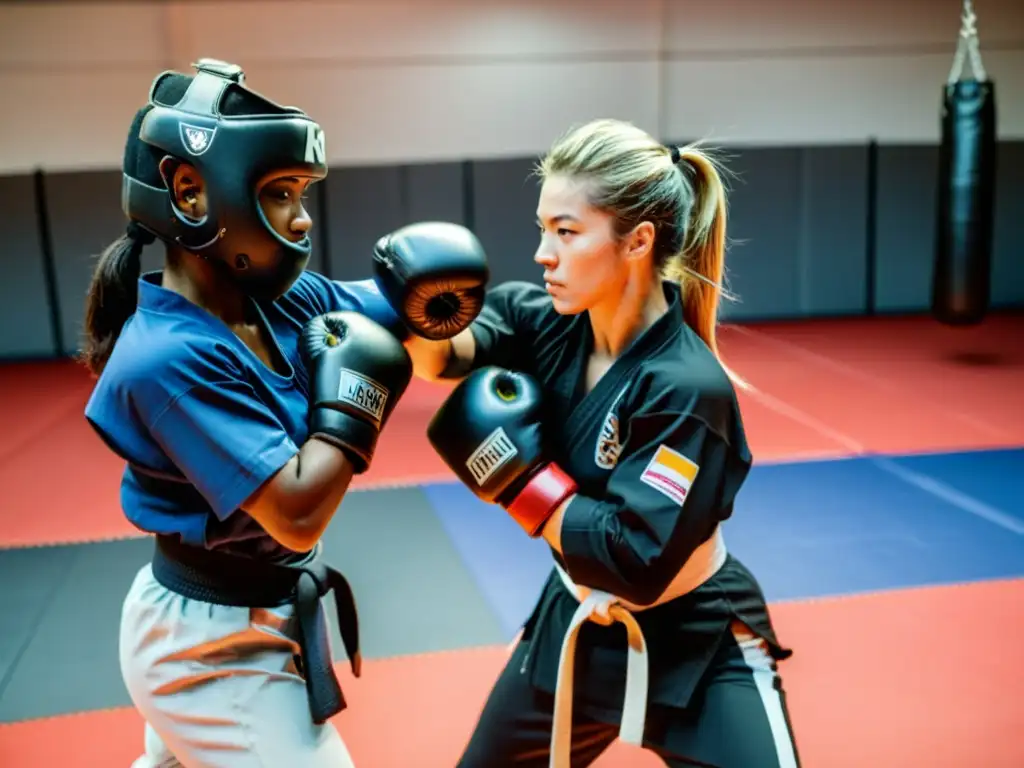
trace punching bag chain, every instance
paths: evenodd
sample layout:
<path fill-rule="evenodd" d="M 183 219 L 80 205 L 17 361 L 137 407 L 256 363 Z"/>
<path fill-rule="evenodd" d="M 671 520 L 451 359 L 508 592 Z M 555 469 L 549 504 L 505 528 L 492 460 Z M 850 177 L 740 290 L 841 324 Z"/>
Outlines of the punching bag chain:
<path fill-rule="evenodd" d="M 977 18 L 974 12 L 972 0 L 964 0 L 961 18 L 961 27 L 956 51 L 947 83 L 951 85 L 960 80 L 962 75 L 965 61 L 965 56 L 969 58 L 975 79 L 979 81 L 988 80 L 980 54 L 978 33 L 976 24 Z"/>

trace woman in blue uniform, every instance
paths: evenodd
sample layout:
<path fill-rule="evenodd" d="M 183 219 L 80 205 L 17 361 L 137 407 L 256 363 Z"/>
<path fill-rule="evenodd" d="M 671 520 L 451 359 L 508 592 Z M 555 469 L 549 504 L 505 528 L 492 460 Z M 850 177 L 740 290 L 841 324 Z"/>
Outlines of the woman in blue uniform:
<path fill-rule="evenodd" d="M 205 59 L 193 77 L 167 71 L 154 80 L 148 105 L 135 114 L 124 154 L 123 206 L 131 224 L 98 260 L 87 302 L 83 359 L 98 377 L 85 417 L 110 448 L 127 462 L 120 493 L 124 512 L 134 525 L 157 539 L 153 561 L 140 570 L 125 599 L 120 634 L 120 665 L 130 696 L 146 721 L 145 750 L 135 766 L 324 766 L 353 765 L 343 741 L 326 719 L 346 706 L 335 676 L 320 598 L 332 591 L 346 650 L 356 675 L 360 668 L 354 599 L 344 577 L 321 562 L 317 544 L 355 475 L 369 468 L 379 434 L 412 376 L 410 362 L 400 340 L 410 331 L 441 339 L 475 317 L 470 275 L 454 293 L 433 279 L 431 263 L 419 262 L 414 284 L 381 283 L 397 293 L 382 294 L 373 281 L 337 283 L 304 269 L 309 257 L 311 220 L 302 203 L 304 192 L 327 174 L 322 129 L 301 111 L 273 103 L 247 87 L 239 67 Z M 158 238 L 167 249 L 163 271 L 140 275 L 140 252 Z M 407 246 L 410 237 L 399 232 L 380 243 L 379 276 L 387 278 L 392 249 Z M 455 309 L 439 326 L 422 305 L 441 293 Z"/>
<path fill-rule="evenodd" d="M 450 467 L 479 497 L 502 507 L 532 536 L 546 539 L 556 565 L 486 705 L 461 761 L 463 767 L 589 766 L 616 737 L 652 749 L 670 766 L 699 765 L 721 768 L 793 768 L 798 762 L 776 661 L 790 654 L 776 639 L 762 592 L 752 574 L 727 551 L 722 529 L 752 462 L 730 373 L 719 359 L 715 334 L 726 239 L 726 196 L 715 164 L 696 147 L 666 147 L 632 125 L 604 119 L 575 129 L 556 142 L 539 167 L 543 182 L 537 214 L 541 240 L 534 259 L 543 269 L 543 286 L 509 282 L 489 290 L 484 310 L 466 331 L 447 341 L 414 340 L 409 346 L 417 374 L 426 377 L 464 377 L 430 423 L 429 438 Z"/>

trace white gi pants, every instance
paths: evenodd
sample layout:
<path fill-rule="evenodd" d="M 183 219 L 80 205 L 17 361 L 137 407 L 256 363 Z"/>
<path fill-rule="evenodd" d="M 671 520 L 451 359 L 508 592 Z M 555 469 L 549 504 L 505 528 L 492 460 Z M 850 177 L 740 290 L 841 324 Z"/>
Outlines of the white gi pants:
<path fill-rule="evenodd" d="M 297 628 L 292 605 L 268 609 L 221 606 L 186 598 L 163 587 L 154 578 L 150 564 L 140 569 L 124 602 L 120 632 L 120 662 L 122 674 L 133 703 L 146 720 L 145 753 L 134 762 L 134 768 L 355 768 L 342 738 L 332 725 L 315 726 L 310 716 L 304 679 L 298 674 L 293 658 L 298 653 Z"/>

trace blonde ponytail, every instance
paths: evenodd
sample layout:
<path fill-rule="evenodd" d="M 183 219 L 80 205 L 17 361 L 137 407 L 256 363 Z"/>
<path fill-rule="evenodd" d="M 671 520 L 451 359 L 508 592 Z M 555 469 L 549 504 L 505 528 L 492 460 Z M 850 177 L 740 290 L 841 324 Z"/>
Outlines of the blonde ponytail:
<path fill-rule="evenodd" d="M 735 384 L 747 390 L 749 384 L 724 364 L 717 342 L 717 331 L 720 302 L 725 293 L 724 284 L 727 223 L 727 198 L 725 186 L 717 164 L 711 156 L 693 144 L 679 150 L 680 161 L 690 173 L 693 197 L 690 221 L 683 251 L 666 263 L 663 273 L 666 278 L 678 282 L 683 286 L 685 322 L 693 329 L 715 355 Z"/>
<path fill-rule="evenodd" d="M 684 291 L 684 315 L 686 322 L 718 357 L 716 332 L 721 289 L 724 273 L 726 226 L 726 195 L 721 177 L 713 160 L 693 145 L 680 150 L 681 162 L 687 164 L 692 172 L 693 206 L 683 251 L 665 265 L 664 274 L 666 278 L 681 283 Z"/>

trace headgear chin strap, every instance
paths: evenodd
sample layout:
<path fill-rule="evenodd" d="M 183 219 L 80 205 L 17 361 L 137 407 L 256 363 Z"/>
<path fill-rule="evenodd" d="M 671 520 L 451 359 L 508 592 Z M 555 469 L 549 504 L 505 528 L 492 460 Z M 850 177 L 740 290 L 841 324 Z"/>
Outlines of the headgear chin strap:
<path fill-rule="evenodd" d="M 323 129 L 300 110 L 276 104 L 244 86 L 244 73 L 239 66 L 205 58 L 194 65 L 197 73 L 176 105 L 159 103 L 156 92 L 161 79 L 177 74 L 165 71 L 154 80 L 149 97 L 150 108 L 142 121 L 138 140 L 198 169 L 206 184 L 207 208 L 205 217 L 198 221 L 185 216 L 174 203 L 169 178 L 158 188 L 124 174 L 121 205 L 129 218 L 167 243 L 175 244 L 217 265 L 248 294 L 260 300 L 272 300 L 284 294 L 302 272 L 310 256 L 311 244 L 308 235 L 296 244 L 278 234 L 268 223 L 259 201 L 258 188 L 270 174 L 323 179 L 327 173 Z M 224 114 L 224 106 L 233 90 L 242 91 L 246 105 L 256 105 L 260 114 Z"/>

